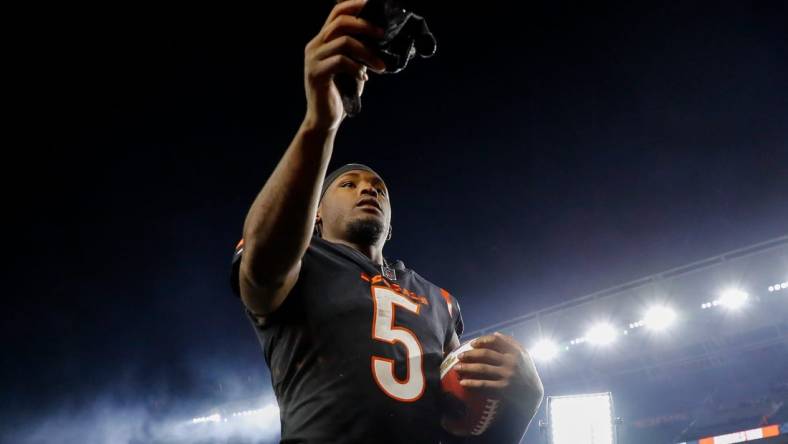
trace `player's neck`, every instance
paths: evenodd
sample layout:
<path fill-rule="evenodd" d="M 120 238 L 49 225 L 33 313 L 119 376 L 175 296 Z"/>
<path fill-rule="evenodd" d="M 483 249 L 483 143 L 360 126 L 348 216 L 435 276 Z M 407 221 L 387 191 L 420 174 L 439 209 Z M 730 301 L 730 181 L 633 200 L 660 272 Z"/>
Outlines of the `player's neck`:
<path fill-rule="evenodd" d="M 356 250 L 368 257 L 371 261 L 378 265 L 382 265 L 383 263 L 382 246 L 374 245 L 360 245 L 346 241 L 347 240 L 327 238 L 325 240 L 347 246 Z"/>

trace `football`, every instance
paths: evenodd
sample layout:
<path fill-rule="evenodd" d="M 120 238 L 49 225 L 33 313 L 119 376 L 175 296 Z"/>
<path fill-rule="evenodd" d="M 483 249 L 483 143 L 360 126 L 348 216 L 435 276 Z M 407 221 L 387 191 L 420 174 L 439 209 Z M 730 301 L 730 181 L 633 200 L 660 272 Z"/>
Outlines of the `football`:
<path fill-rule="evenodd" d="M 442 363 L 440 369 L 441 383 L 446 406 L 442 421 L 443 427 L 451 433 L 459 436 L 480 435 L 492 424 L 498 412 L 500 401 L 486 396 L 483 391 L 467 389 L 460 384 L 460 379 L 455 367 L 459 362 L 458 355 L 473 348 L 469 340 L 449 354 Z"/>

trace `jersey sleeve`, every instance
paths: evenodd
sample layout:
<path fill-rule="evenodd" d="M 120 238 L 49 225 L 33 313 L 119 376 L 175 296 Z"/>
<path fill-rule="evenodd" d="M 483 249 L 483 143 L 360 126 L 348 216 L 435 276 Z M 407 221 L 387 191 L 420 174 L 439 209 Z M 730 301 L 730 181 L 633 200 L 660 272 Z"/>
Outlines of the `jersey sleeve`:
<path fill-rule="evenodd" d="M 454 307 L 456 312 L 452 315 L 453 325 L 458 337 L 461 337 L 464 331 L 464 325 L 462 316 L 459 304 L 456 299 L 452 298 Z"/>
<path fill-rule="evenodd" d="M 244 249 L 244 242 L 242 238 L 237 245 L 234 251 L 231 264 L 231 269 L 230 282 L 231 288 L 233 292 L 236 296 L 240 298 L 240 284 L 239 280 L 240 274 L 240 264 L 242 256 Z"/>
<path fill-rule="evenodd" d="M 456 332 L 457 336 L 460 338 L 464 330 L 464 326 L 461 312 L 459 304 L 455 297 L 446 290 L 442 288 L 440 288 L 441 294 L 446 302 L 451 320 L 450 329 L 446 332 L 449 340 L 453 332 Z"/>

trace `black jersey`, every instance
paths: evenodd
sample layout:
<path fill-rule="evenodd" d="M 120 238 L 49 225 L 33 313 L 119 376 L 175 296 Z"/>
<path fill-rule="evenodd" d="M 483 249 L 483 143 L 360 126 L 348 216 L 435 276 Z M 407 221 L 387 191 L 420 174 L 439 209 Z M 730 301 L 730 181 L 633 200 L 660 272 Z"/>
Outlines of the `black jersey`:
<path fill-rule="evenodd" d="M 261 323 L 247 312 L 262 346 L 280 411 L 282 443 L 439 443 L 444 433 L 440 425 L 441 409 L 439 366 L 453 333 L 462 334 L 462 320 L 457 302 L 448 292 L 431 283 L 413 271 L 402 267 L 396 270 L 396 279 L 384 279 L 381 268 L 355 249 L 314 237 L 304 255 L 298 280 L 282 305 Z M 243 251 L 243 243 L 237 248 L 233 263 L 233 289 L 238 294 L 238 270 Z"/>

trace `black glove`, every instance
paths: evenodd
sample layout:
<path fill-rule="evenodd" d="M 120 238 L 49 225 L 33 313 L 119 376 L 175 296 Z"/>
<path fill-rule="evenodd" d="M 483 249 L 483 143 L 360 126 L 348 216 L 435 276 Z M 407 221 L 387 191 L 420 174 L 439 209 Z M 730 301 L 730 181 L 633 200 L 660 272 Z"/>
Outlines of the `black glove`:
<path fill-rule="evenodd" d="M 385 33 L 381 40 L 373 41 L 362 39 L 365 44 L 377 49 L 378 55 L 384 62 L 386 66 L 386 73 L 394 74 L 403 70 L 414 56 L 418 55 L 423 58 L 428 58 L 435 54 L 437 47 L 436 40 L 428 28 L 424 18 L 405 9 L 399 0 L 369 0 L 358 16 L 384 29 Z M 361 111 L 361 102 L 356 79 L 346 74 L 340 74 L 334 79 L 341 95 L 345 112 L 350 118 Z"/>

